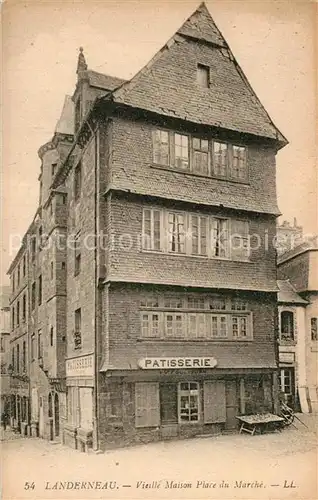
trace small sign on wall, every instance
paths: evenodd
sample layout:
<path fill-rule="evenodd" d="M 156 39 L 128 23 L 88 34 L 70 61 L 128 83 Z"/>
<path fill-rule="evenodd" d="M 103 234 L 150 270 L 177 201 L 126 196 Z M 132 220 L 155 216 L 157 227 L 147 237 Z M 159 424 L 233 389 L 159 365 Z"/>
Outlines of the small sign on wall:
<path fill-rule="evenodd" d="M 295 362 L 295 353 L 291 352 L 280 352 L 279 355 L 279 362 L 282 363 L 291 364 Z"/>
<path fill-rule="evenodd" d="M 159 358 L 143 358 L 138 361 L 138 366 L 143 369 L 201 369 L 214 368 L 217 364 L 217 360 L 212 357 L 171 357 Z"/>
<path fill-rule="evenodd" d="M 79 377 L 77 376 L 94 377 L 94 364 L 93 355 L 89 355 L 80 357 L 66 360 L 66 376 L 69 377 Z"/>

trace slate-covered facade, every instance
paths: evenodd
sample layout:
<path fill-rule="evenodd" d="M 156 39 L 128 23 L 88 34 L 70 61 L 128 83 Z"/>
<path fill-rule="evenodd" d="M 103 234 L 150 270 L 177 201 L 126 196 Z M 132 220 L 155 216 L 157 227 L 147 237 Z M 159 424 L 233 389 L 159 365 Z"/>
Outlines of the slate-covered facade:
<path fill-rule="evenodd" d="M 66 406 L 60 436 L 66 444 L 85 451 L 90 446 L 103 449 L 131 443 L 236 430 L 238 414 L 278 409 L 278 381 L 276 251 L 271 243 L 276 233 L 277 206 L 275 176 L 275 155 L 287 142 L 272 122 L 256 96 L 205 6 L 201 5 L 146 66 L 130 82 L 89 71 L 81 48 L 77 70 L 77 84 L 72 99 L 74 106 L 74 125 L 68 146 L 58 161 L 48 158 L 45 169 L 57 165 L 47 184 L 46 205 L 53 215 L 57 209 L 57 196 L 66 197 L 48 234 L 57 231 L 65 235 L 67 247 L 56 261 L 64 266 L 59 290 L 55 289 L 55 295 L 63 306 L 61 323 L 56 326 L 56 334 L 66 348 L 56 352 L 60 378 L 65 380 Z M 43 334 L 48 343 L 50 332 Z"/>

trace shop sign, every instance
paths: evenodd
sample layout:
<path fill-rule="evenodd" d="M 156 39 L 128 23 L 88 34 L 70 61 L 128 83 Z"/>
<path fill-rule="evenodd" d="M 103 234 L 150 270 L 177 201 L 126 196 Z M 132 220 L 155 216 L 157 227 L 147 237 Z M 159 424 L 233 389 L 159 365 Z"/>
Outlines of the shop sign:
<path fill-rule="evenodd" d="M 283 363 L 290 364 L 294 363 L 295 359 L 295 354 L 292 352 L 280 352 L 279 355 L 279 359 L 280 363 Z"/>
<path fill-rule="evenodd" d="M 149 358 L 143 358 L 138 361 L 138 366 L 142 369 L 201 369 L 214 368 L 217 364 L 217 360 L 212 357 L 162 357 L 156 358 L 153 357 Z"/>
<path fill-rule="evenodd" d="M 66 360 L 66 377 L 94 377 L 94 368 L 93 355 L 89 355 L 70 359 Z"/>

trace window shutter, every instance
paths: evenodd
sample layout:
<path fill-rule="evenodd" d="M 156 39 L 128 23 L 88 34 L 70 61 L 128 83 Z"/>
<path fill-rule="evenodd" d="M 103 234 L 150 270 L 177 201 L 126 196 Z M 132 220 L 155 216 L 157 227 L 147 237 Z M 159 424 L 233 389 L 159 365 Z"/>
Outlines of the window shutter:
<path fill-rule="evenodd" d="M 135 384 L 135 423 L 136 427 L 157 427 L 160 423 L 160 419 L 159 388 L 159 383 L 155 382 L 141 382 Z"/>
<path fill-rule="evenodd" d="M 225 382 L 221 380 L 217 380 L 213 381 L 204 381 L 204 423 L 221 423 L 226 421 L 226 411 L 225 388 Z"/>
<path fill-rule="evenodd" d="M 237 220 L 231 219 L 231 239 L 230 243 L 231 251 L 231 258 L 235 260 L 247 260 L 249 257 L 249 243 L 248 239 L 249 233 L 249 225 L 247 221 Z"/>

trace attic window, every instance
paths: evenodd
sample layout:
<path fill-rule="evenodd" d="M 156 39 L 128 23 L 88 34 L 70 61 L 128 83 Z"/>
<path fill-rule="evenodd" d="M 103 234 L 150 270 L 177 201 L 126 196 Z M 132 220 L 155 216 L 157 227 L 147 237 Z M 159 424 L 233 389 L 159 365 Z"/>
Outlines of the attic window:
<path fill-rule="evenodd" d="M 197 67 L 197 81 L 200 86 L 204 88 L 209 88 L 210 80 L 210 69 L 209 67 L 204 65 L 198 64 Z"/>

